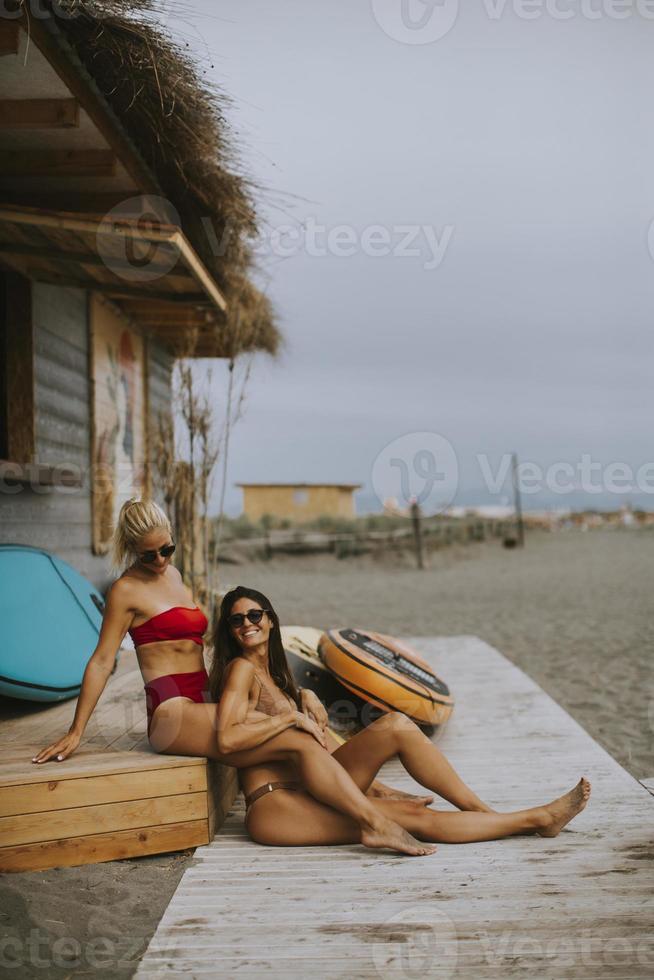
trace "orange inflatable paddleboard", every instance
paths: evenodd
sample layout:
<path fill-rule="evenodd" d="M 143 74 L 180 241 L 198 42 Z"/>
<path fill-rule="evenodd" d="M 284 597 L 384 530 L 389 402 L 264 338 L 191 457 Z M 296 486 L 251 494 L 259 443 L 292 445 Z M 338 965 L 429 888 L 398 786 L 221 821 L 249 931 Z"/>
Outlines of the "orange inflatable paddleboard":
<path fill-rule="evenodd" d="M 435 674 L 431 666 L 412 649 L 393 638 L 379 633 L 358 629 L 331 629 L 321 635 L 318 645 L 318 651 L 323 662 L 343 686 L 359 697 L 385 711 L 401 711 L 421 726 L 444 726 L 452 713 L 454 702 L 447 684 Z"/>

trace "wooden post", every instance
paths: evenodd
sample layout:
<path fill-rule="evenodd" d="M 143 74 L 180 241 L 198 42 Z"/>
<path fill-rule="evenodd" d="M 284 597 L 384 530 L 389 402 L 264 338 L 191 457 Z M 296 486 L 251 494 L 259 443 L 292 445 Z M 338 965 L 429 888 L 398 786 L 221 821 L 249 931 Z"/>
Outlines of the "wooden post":
<path fill-rule="evenodd" d="M 270 515 L 264 514 L 261 519 L 261 523 L 263 527 L 264 537 L 264 556 L 265 560 L 269 560 L 273 557 L 273 552 L 270 535 L 270 531 L 272 522 Z"/>
<path fill-rule="evenodd" d="M 410 509 L 413 527 L 417 566 L 420 569 L 424 569 L 423 543 L 422 538 L 421 513 L 419 505 L 416 501 L 412 501 Z"/>
<path fill-rule="evenodd" d="M 512 473 L 514 493 L 514 502 L 518 543 L 519 547 L 524 547 L 524 526 L 522 512 L 519 484 L 518 465 L 517 453 L 514 453 L 512 457 Z"/>

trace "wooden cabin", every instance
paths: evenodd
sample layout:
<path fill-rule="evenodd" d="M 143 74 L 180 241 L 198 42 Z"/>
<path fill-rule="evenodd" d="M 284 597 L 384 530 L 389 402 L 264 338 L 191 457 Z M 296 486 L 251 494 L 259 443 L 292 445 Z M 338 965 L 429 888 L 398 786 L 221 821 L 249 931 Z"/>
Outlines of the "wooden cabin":
<path fill-rule="evenodd" d="M 256 233 L 256 214 L 244 182 L 232 169 L 218 95 L 204 87 L 193 63 L 156 26 L 123 3 L 106 2 L 96 20 L 86 5 L 61 18 L 45 3 L 38 15 L 0 17 L 0 524 L 0 543 L 35 545 L 62 557 L 103 591 L 110 580 L 108 544 L 117 512 L 125 498 L 143 491 L 159 498 L 156 427 L 172 413 L 171 374 L 176 357 L 231 358 L 247 350 L 275 351 L 279 339 L 269 304 L 251 282 L 248 237 Z M 37 710 L 17 702 L 0 704 L 0 870 L 33 869 L 183 848 L 208 840 L 236 791 L 234 774 L 200 761 L 154 754 L 147 741 L 141 677 L 133 657 L 123 654 L 75 755 L 52 771 L 29 763 L 34 752 L 67 731 L 75 701 Z"/>
<path fill-rule="evenodd" d="M 266 516 L 289 520 L 300 523 L 323 516 L 350 519 L 355 517 L 354 491 L 361 488 L 359 484 L 340 484 L 334 483 L 316 484 L 304 483 L 288 484 L 238 483 L 243 492 L 243 512 L 248 519 L 255 522 Z"/>
<path fill-rule="evenodd" d="M 0 541 L 40 545 L 64 558 L 102 589 L 108 581 L 107 544 L 120 503 L 140 490 L 157 494 L 153 431 L 160 413 L 171 413 L 171 370 L 176 356 L 229 357 L 244 348 L 274 350 L 277 338 L 266 304 L 259 296 L 258 323 L 247 325 L 248 311 L 256 292 L 229 253 L 212 254 L 212 242 L 230 220 L 237 238 L 240 230 L 220 209 L 252 211 L 238 178 L 221 170 L 221 150 L 207 160 L 207 148 L 189 136 L 178 142 L 171 111 L 181 132 L 204 121 L 202 133 L 221 139 L 210 97 L 197 88 L 193 68 L 156 36 L 137 38 L 118 17 L 97 23 L 86 15 L 66 20 L 30 18 L 29 36 L 23 19 L 0 20 L 0 335 L 0 480 Z M 205 178 L 197 192 L 197 175 L 186 159 L 195 152 L 204 155 Z M 113 61 L 113 46 L 121 51 L 122 63 Z M 190 71 L 182 88 L 177 76 Z"/>

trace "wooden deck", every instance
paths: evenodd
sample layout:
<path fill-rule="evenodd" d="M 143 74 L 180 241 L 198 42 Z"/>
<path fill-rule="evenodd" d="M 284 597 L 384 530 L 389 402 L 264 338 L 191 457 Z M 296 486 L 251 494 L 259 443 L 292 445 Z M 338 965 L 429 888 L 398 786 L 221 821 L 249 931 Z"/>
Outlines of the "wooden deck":
<path fill-rule="evenodd" d="M 654 963 L 654 798 L 533 682 L 495 650 L 473 637 L 413 641 L 451 685 L 457 701 L 454 715 L 440 744 L 466 780 L 499 810 L 539 804 L 569 789 L 583 773 L 591 779 L 594 793 L 586 810 L 555 840 L 527 837 L 470 845 L 440 845 L 434 857 L 407 859 L 354 847 L 269 849 L 250 842 L 243 831 L 240 799 L 216 839 L 196 851 L 136 973 L 137 980 L 179 976 L 299 977 L 465 977 L 612 978 L 626 980 L 651 976 Z M 395 764 L 383 776 L 399 785 L 412 786 Z"/>
<path fill-rule="evenodd" d="M 236 794 L 235 772 L 203 758 L 157 754 L 149 747 L 142 680 L 132 652 L 124 651 L 115 674 L 110 678 L 77 751 L 68 760 L 35 765 L 30 762 L 36 752 L 64 734 L 72 721 L 76 699 L 53 705 L 39 705 L 2 699 L 0 706 L 0 871 L 22 871 L 83 864 L 183 849 L 210 842 Z"/>

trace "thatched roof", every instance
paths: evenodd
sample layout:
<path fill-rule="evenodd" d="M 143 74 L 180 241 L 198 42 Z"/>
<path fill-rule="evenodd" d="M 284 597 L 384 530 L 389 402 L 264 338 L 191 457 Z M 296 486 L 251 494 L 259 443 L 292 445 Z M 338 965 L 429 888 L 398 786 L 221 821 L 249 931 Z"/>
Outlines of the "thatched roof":
<path fill-rule="evenodd" d="M 271 303 L 250 281 L 254 263 L 246 240 L 257 232 L 257 218 L 251 185 L 239 172 L 234 139 L 224 113 L 229 97 L 203 80 L 192 54 L 180 47 L 157 21 L 158 0 L 69 0 L 74 16 L 56 17 L 64 5 L 61 0 L 54 8 L 56 25 L 92 78 L 180 216 L 183 230 L 220 286 L 228 305 L 230 346 L 226 354 L 255 349 L 276 353 L 280 340 Z M 221 242 L 220 255 L 215 254 L 210 240 Z M 161 11 L 170 14 L 170 2 L 166 1 Z M 207 236 L 207 221 L 212 233 Z"/>

